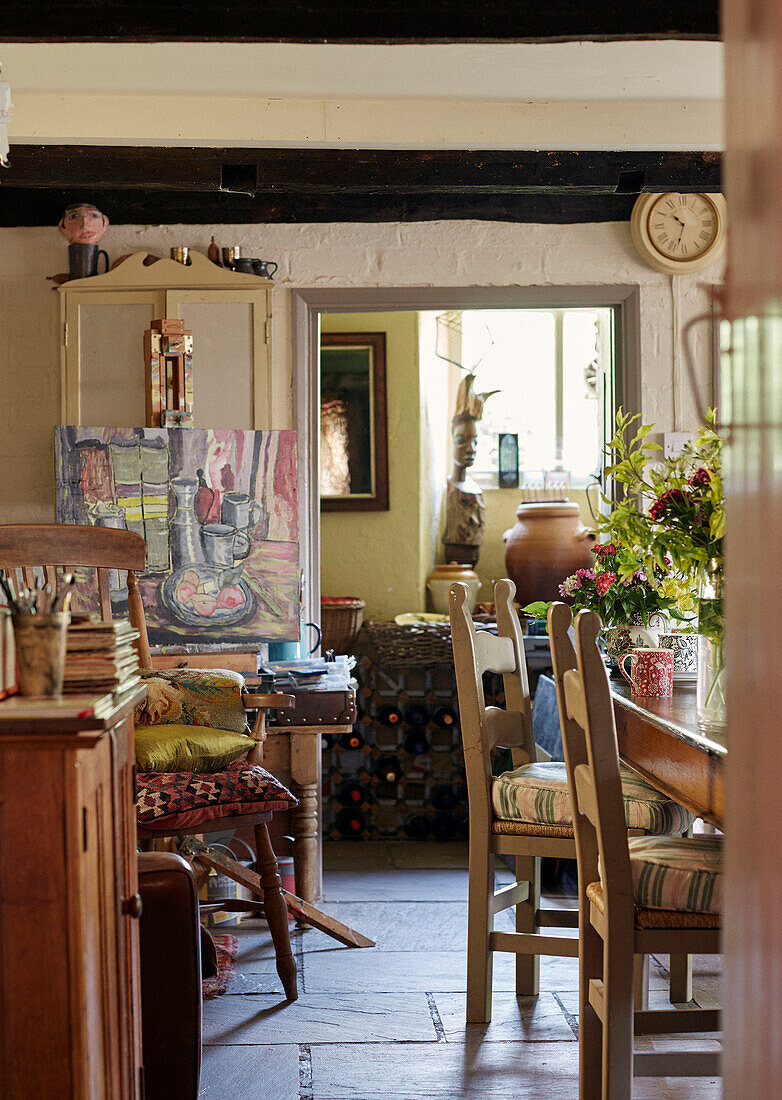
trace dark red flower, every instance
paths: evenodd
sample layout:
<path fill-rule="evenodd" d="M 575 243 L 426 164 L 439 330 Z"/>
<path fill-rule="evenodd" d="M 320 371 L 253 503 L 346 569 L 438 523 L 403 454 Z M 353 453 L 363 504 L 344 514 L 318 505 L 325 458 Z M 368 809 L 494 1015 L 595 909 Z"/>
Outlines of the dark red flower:
<path fill-rule="evenodd" d="M 654 502 L 649 511 L 649 516 L 654 522 L 658 521 L 670 511 L 679 511 L 687 502 L 684 493 L 679 489 L 671 489 L 664 493 Z"/>
<path fill-rule="evenodd" d="M 616 546 L 612 543 L 607 544 L 597 544 L 592 548 L 595 555 L 601 558 L 616 554 Z"/>
<path fill-rule="evenodd" d="M 710 471 L 706 467 L 701 467 L 689 478 L 689 484 L 694 487 L 706 486 L 710 484 L 712 476 Z"/>
<path fill-rule="evenodd" d="M 601 596 L 606 594 L 606 593 L 616 579 L 616 572 L 605 572 L 598 576 L 596 580 L 596 586 L 598 591 Z"/>

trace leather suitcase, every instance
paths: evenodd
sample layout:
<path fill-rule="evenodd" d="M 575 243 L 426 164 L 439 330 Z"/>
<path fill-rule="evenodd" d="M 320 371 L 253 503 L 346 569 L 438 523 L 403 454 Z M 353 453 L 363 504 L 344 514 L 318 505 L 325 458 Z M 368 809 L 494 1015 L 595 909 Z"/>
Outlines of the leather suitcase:
<path fill-rule="evenodd" d="M 193 869 L 181 856 L 167 852 L 140 853 L 138 859 L 139 889 L 143 906 L 140 922 L 140 945 L 143 1059 L 146 1100 L 198 1100 L 201 1054 L 202 1004 L 201 927 L 199 922 L 198 893 Z"/>
<path fill-rule="evenodd" d="M 273 725 L 279 726 L 332 725 L 353 725 L 357 718 L 355 690 L 350 688 L 339 690 L 309 691 L 297 690 L 293 692 L 297 704 L 292 708 L 277 710 Z"/>

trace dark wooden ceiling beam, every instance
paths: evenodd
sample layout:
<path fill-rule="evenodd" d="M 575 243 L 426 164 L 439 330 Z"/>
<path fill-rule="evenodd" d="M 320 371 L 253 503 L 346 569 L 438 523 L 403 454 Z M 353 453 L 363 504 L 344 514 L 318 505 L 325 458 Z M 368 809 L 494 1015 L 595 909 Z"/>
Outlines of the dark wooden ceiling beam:
<path fill-rule="evenodd" d="M 113 224 L 256 224 L 346 222 L 403 222 L 470 219 L 513 222 L 568 223 L 628 220 L 636 196 L 625 194 L 564 193 L 488 194 L 410 194 L 406 195 L 354 194 L 249 196 L 220 193 L 107 190 L 91 196 L 109 216 Z M 0 226 L 55 226 L 66 205 L 84 198 L 84 190 L 5 188 L 0 193 Z"/>
<path fill-rule="evenodd" d="M 92 200 L 116 223 L 237 224 L 322 221 L 403 221 L 476 218 L 484 220 L 554 222 L 625 220 L 639 191 L 720 191 L 720 154 L 709 152 L 596 152 L 234 149 L 41 146 L 12 146 L 10 167 L 0 174 L 0 226 L 54 225 L 66 204 Z"/>
<path fill-rule="evenodd" d="M 384 195 L 457 194 L 519 194 L 546 191 L 601 193 L 678 190 L 707 191 L 720 189 L 720 154 L 708 152 L 517 151 L 204 148 L 53 146 L 13 145 L 10 168 L 0 174 L 0 196 L 7 187 L 173 191 L 214 193 L 221 191 L 257 195 L 380 194 Z"/>
<path fill-rule="evenodd" d="M 206 0 L 165 0 L 80 0 L 64 5 L 61 0 L 4 0 L 2 36 L 4 42 L 121 41 L 146 42 L 169 41 L 218 41 L 339 43 L 546 42 L 555 41 L 683 38 L 712 39 L 719 38 L 719 0 L 639 0 L 604 0 L 592 4 L 577 0 L 548 0 L 544 3 L 519 0 L 486 0 L 468 5 L 461 0 L 377 0 L 372 4 L 356 4 L 350 0 Z"/>

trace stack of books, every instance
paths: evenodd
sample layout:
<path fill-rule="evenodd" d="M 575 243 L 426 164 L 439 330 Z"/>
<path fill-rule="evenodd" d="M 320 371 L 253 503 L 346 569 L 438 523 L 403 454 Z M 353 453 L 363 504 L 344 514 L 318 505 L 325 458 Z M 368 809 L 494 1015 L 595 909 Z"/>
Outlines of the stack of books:
<path fill-rule="evenodd" d="M 134 686 L 140 681 L 138 657 L 133 643 L 139 636 L 127 620 L 120 619 L 115 621 L 75 621 L 68 626 L 66 659 L 63 688 L 63 694 L 81 694 L 115 692 L 122 692 Z"/>

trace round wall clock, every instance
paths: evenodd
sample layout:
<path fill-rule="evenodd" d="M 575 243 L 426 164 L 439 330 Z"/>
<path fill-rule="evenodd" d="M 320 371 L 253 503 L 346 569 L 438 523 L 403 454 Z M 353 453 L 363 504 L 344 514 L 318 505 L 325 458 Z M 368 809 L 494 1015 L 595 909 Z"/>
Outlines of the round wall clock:
<path fill-rule="evenodd" d="M 726 219 L 726 204 L 722 194 L 686 193 L 646 193 L 640 195 L 633 208 L 631 219 L 631 232 L 634 243 L 641 257 L 656 270 L 671 274 L 682 274 L 696 272 L 715 262 L 722 253 L 725 243 Z"/>

